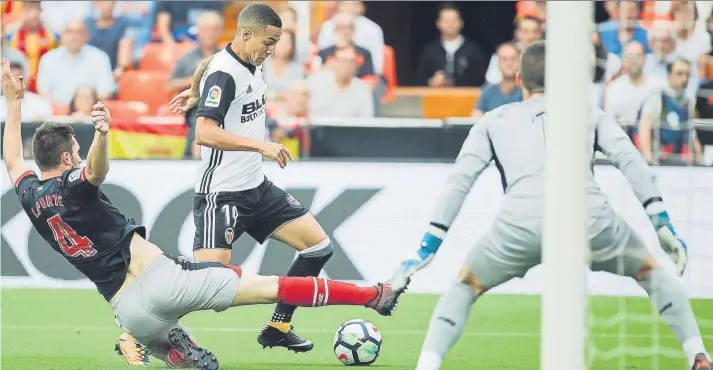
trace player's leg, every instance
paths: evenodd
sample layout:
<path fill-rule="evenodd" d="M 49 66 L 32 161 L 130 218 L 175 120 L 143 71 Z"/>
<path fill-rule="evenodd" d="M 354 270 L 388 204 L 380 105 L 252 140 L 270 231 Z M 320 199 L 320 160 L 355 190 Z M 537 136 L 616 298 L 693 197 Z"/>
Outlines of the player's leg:
<path fill-rule="evenodd" d="M 195 228 L 194 243 L 193 242 L 194 259 L 199 262 L 216 262 L 226 264 L 230 264 L 232 241 L 238 238 L 244 227 L 236 223 L 237 217 L 233 217 L 232 212 L 226 214 L 221 208 L 227 205 L 232 209 L 231 193 L 211 193 L 206 195 L 198 194 L 194 197 L 194 207 L 193 212 Z M 148 363 L 148 357 L 144 355 L 145 347 L 128 334 L 122 333 L 114 349 L 126 359 L 129 365 L 144 365 Z"/>
<path fill-rule="evenodd" d="M 174 270 L 180 271 L 164 281 L 172 281 L 170 289 L 173 299 L 169 302 L 161 302 L 162 315 L 181 317 L 191 312 L 203 310 L 213 310 L 220 312 L 234 306 L 276 303 L 282 303 L 306 307 L 318 307 L 334 305 L 364 306 L 375 310 L 382 315 L 389 316 L 395 307 L 398 299 L 405 289 L 394 290 L 389 283 L 363 287 L 353 284 L 312 277 L 261 276 L 254 274 L 244 274 L 240 267 L 212 262 L 195 262 L 180 258 L 173 258 L 160 257 L 172 264 Z M 163 296 L 170 293 L 162 292 L 156 296 Z"/>
<path fill-rule="evenodd" d="M 232 268 L 240 277 L 240 285 L 230 306 L 239 306 L 259 304 L 280 303 L 303 307 L 319 307 L 337 305 L 362 306 L 373 309 L 383 316 L 390 316 L 398 303 L 398 299 L 405 289 L 399 291 L 392 289 L 389 283 L 380 283 L 375 286 L 363 286 L 331 280 L 313 277 L 264 276 L 253 274 L 245 274 L 238 268 Z"/>
<path fill-rule="evenodd" d="M 188 329 L 176 321 L 185 310 L 187 303 L 192 301 L 193 296 L 190 282 L 175 263 L 166 257 L 161 257 L 126 290 L 113 299 L 111 303 L 118 325 L 126 332 L 124 336 L 131 336 L 136 345 L 142 348 L 141 355 L 147 358 L 149 354 L 166 362 L 169 367 L 184 367 L 189 366 L 207 370 L 218 369 L 218 362 L 211 352 L 197 346 Z M 162 284 L 166 281 L 172 281 L 171 285 Z"/>
<path fill-rule="evenodd" d="M 262 193 L 256 211 L 257 222 L 247 230 L 252 237 L 261 242 L 269 238 L 283 242 L 298 251 L 298 255 L 289 268 L 286 275 L 292 277 L 305 277 L 312 276 L 317 277 L 324 266 L 332 255 L 333 251 L 330 241 L 323 229 L 315 219 L 301 203 L 291 195 L 273 184 L 268 179 L 261 186 Z M 313 346 L 312 342 L 295 334 L 291 323 L 296 306 L 283 303 L 278 303 L 269 322 L 261 331 L 258 337 L 258 343 L 265 347 L 281 346 L 297 352 L 303 352 L 311 350 Z"/>
<path fill-rule="evenodd" d="M 503 224 L 496 220 L 492 229 L 479 239 L 467 256 L 466 262 L 459 272 L 457 281 L 453 283 L 441 297 L 433 313 L 417 366 L 416 370 L 439 370 L 444 357 L 459 339 L 468 320 L 472 306 L 481 295 L 493 288 L 516 277 L 522 277 L 532 267 L 539 264 L 541 251 L 539 233 L 531 231 L 527 228 L 520 228 L 513 226 L 508 232 L 502 232 Z"/>
<path fill-rule="evenodd" d="M 634 278 L 650 297 L 653 307 L 661 316 L 671 329 L 682 346 L 691 365 L 696 369 L 705 369 L 710 370 L 710 364 L 697 323 L 684 287 L 681 281 L 658 265 L 646 248 L 642 240 L 624 220 L 616 216 L 613 223 L 592 239 L 592 271 L 605 271 Z M 708 368 L 694 366 L 707 363 Z"/>

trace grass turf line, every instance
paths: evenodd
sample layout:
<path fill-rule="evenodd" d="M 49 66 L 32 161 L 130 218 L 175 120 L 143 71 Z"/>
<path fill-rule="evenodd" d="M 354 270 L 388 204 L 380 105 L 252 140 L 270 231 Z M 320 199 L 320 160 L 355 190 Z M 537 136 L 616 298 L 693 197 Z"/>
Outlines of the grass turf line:
<path fill-rule="evenodd" d="M 369 309 L 351 307 L 299 308 L 295 317 L 296 330 L 315 341 L 315 350 L 305 354 L 295 354 L 281 349 L 263 350 L 255 341 L 260 328 L 271 316 L 271 305 L 235 308 L 222 313 L 202 312 L 189 315 L 182 321 L 192 329 L 200 344 L 216 353 L 223 369 L 280 370 L 301 370 L 344 369 L 331 350 L 333 333 L 341 323 L 353 318 L 371 320 L 385 337 L 380 357 L 372 367 L 378 369 L 413 369 L 438 296 L 413 294 L 404 296 L 394 317 L 381 317 Z M 35 369 L 39 370 L 70 369 L 132 369 L 112 350 L 120 331 L 115 324 L 109 307 L 96 292 L 89 290 L 50 290 L 2 289 L 2 356 L 0 365 L 7 369 Z M 493 295 L 483 297 L 476 303 L 463 337 L 446 359 L 442 368 L 446 370 L 512 370 L 539 369 L 539 337 L 540 301 L 538 296 Z M 590 334 L 598 351 L 615 350 L 621 342 L 632 347 L 653 347 L 657 341 L 652 337 L 654 317 L 648 299 L 642 298 L 590 297 L 590 309 L 600 322 L 609 319 L 609 327 L 593 327 Z M 629 355 L 623 359 L 595 360 L 590 369 L 603 370 L 620 370 L 622 362 L 627 370 L 652 369 L 657 360 L 659 369 L 686 369 L 687 365 L 682 351 L 669 329 L 658 320 L 658 346 L 671 349 L 665 352 L 677 357 L 652 356 L 653 348 L 640 357 Z M 698 318 L 706 325 L 713 323 L 713 300 L 694 300 L 692 304 Z M 610 319 L 617 315 L 620 299 L 626 299 L 627 317 L 638 319 L 626 321 L 626 336 L 621 338 L 619 325 Z M 701 327 L 708 350 L 713 349 L 713 326 Z M 157 359 L 152 358 L 153 368 L 165 368 Z"/>

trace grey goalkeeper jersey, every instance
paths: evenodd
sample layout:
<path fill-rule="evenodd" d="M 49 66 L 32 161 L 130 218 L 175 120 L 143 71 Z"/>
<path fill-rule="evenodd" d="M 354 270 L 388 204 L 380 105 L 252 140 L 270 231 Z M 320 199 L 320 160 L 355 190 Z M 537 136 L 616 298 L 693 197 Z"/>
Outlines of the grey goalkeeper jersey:
<path fill-rule="evenodd" d="M 449 228 L 458 213 L 464 200 L 478 176 L 492 161 L 500 173 L 505 194 L 498 217 L 515 220 L 543 217 L 545 162 L 545 151 L 546 97 L 537 96 L 523 102 L 506 105 L 487 113 L 470 131 L 457 158 L 451 174 L 439 198 L 431 222 Z M 587 127 L 587 149 L 593 161 L 595 151 L 601 151 L 620 169 L 628 180 L 636 196 L 649 213 L 664 211 L 659 191 L 655 183 L 653 173 L 629 138 L 613 118 L 604 114 L 603 110 L 593 106 L 590 111 Z M 597 219 L 597 211 L 603 217 L 608 209 L 607 198 L 594 180 L 592 173 L 587 184 L 589 195 L 589 215 Z"/>

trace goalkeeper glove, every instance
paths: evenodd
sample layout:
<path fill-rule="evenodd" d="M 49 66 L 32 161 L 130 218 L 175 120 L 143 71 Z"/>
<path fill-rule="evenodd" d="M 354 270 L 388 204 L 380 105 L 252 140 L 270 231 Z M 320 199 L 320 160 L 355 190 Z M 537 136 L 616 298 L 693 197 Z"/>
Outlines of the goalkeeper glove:
<path fill-rule="evenodd" d="M 399 267 L 397 268 L 391 281 L 392 287 L 397 290 L 406 286 L 411 276 L 417 271 L 423 268 L 430 263 L 442 243 L 445 232 L 439 229 L 438 231 L 428 232 L 423 236 L 420 247 L 414 254 L 410 255 L 400 263 Z"/>
<path fill-rule="evenodd" d="M 656 230 L 662 248 L 673 261 L 676 266 L 678 274 L 682 275 L 685 270 L 687 263 L 687 247 L 684 241 L 679 237 L 678 237 L 666 211 L 664 211 L 655 215 L 651 215 L 650 218 Z"/>

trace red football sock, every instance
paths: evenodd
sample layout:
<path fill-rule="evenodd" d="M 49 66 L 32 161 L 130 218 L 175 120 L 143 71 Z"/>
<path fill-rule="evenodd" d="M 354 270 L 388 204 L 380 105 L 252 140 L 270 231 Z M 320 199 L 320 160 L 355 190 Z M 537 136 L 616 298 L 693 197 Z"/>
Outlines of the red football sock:
<path fill-rule="evenodd" d="M 312 277 L 284 277 L 279 277 L 278 296 L 278 302 L 296 306 L 313 307 L 331 305 L 357 305 L 364 306 L 377 295 L 377 291 L 376 287 L 362 287 L 352 284 Z"/>
<path fill-rule="evenodd" d="M 171 368 L 181 368 L 189 364 L 186 360 L 184 355 L 179 352 L 175 349 L 171 348 L 168 353 L 166 360 L 167 366 Z"/>

